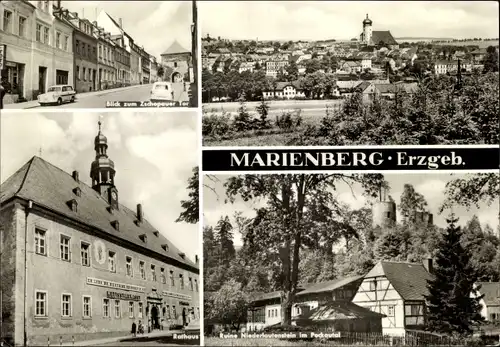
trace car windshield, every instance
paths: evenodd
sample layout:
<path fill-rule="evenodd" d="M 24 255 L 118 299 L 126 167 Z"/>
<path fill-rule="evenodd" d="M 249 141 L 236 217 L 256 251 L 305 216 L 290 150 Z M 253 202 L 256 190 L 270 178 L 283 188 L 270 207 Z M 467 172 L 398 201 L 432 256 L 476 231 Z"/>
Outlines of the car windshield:
<path fill-rule="evenodd" d="M 168 85 L 164 84 L 159 84 L 155 86 L 155 90 L 156 89 L 168 90 Z"/>
<path fill-rule="evenodd" d="M 47 92 L 53 92 L 60 91 L 61 89 L 61 87 L 51 87 L 49 88 L 48 88 Z"/>

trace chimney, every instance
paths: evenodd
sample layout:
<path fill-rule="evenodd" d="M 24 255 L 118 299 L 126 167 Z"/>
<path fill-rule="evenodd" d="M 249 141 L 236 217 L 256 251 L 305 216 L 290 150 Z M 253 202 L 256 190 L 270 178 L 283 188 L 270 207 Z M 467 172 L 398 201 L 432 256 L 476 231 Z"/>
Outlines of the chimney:
<path fill-rule="evenodd" d="M 122 28 L 122 18 L 119 18 L 119 27 Z"/>
<path fill-rule="evenodd" d="M 77 182 L 79 182 L 79 175 L 78 170 L 77 172 L 76 170 L 72 172 L 72 175 L 73 179 Z"/>
<path fill-rule="evenodd" d="M 423 261 L 423 264 L 426 270 L 431 274 L 433 274 L 433 260 L 432 258 L 428 258 Z"/>
<path fill-rule="evenodd" d="M 198 264 L 199 263 L 199 259 L 198 255 L 195 255 L 195 263 Z"/>
<path fill-rule="evenodd" d="M 140 223 L 141 221 L 142 223 L 143 217 L 142 205 L 141 204 L 137 204 L 137 219 Z"/>
<path fill-rule="evenodd" d="M 61 7 L 61 0 L 57 0 L 56 2 L 56 6 L 59 10 Z"/>

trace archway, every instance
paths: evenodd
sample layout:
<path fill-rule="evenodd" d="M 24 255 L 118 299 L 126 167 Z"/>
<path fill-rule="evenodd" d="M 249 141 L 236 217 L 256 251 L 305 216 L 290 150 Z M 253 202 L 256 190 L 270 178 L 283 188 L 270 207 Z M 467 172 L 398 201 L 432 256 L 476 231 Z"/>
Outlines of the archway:
<path fill-rule="evenodd" d="M 181 74 L 178 72 L 174 72 L 171 77 L 171 81 L 174 83 L 178 83 L 183 81 L 183 79 L 182 74 Z"/>

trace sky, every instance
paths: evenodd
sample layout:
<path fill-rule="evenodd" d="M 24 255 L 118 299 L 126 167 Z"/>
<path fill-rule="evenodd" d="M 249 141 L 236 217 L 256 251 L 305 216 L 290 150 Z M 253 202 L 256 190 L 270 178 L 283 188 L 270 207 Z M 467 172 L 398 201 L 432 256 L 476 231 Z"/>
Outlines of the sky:
<path fill-rule="evenodd" d="M 161 54 L 176 40 L 187 50 L 191 50 L 191 35 L 192 5 L 191 1 L 128 1 L 124 2 L 120 1 L 66 1 L 62 0 L 61 6 L 68 9 L 72 12 L 77 12 L 79 16 L 94 21 L 101 10 L 105 11 L 118 22 L 119 18 L 122 18 L 123 27 L 139 46 L 143 46 L 146 51 L 159 59 Z"/>
<path fill-rule="evenodd" d="M 451 211 L 446 209 L 441 215 L 438 210 L 444 199 L 444 193 L 446 182 L 458 178 L 465 178 L 468 174 L 428 173 L 410 174 L 384 174 L 386 180 L 389 184 L 390 189 L 389 193 L 399 207 L 401 193 L 405 184 L 411 184 L 417 192 L 424 196 L 428 204 L 428 209 L 434 216 L 434 224 L 440 227 L 446 228 L 445 219 Z M 235 212 L 241 212 L 243 216 L 251 218 L 255 216 L 254 209 L 265 205 L 265 200 L 245 202 L 238 197 L 233 204 L 224 202 L 226 197 L 223 182 L 232 176 L 223 175 L 203 177 L 203 218 L 205 226 L 215 226 L 221 216 L 233 216 Z M 464 225 L 473 215 L 477 215 L 483 227 L 488 223 L 495 231 L 499 223 L 499 214 L 500 202 L 498 199 L 489 206 L 484 203 L 480 203 L 480 208 L 472 207 L 468 210 L 460 206 L 455 206 L 453 211 L 459 218 L 459 224 Z M 373 199 L 368 199 L 362 195 L 362 191 L 360 185 L 353 185 L 352 190 L 347 184 L 338 183 L 336 194 L 338 201 L 345 203 L 353 209 L 359 209 L 370 203 Z M 237 247 L 242 245 L 241 234 L 235 233 L 234 243 Z M 400 221 L 399 211 L 397 211 L 397 220 Z M 233 223 L 235 218 L 230 218 Z"/>
<path fill-rule="evenodd" d="M 178 114 L 150 112 L 124 112 L 102 113 L 102 131 L 108 140 L 108 156 L 114 161 L 116 171 L 115 184 L 119 193 L 120 203 L 135 211 L 137 203 L 142 203 L 144 217 L 189 258 L 194 261 L 196 255 L 200 256 L 198 225 L 174 222 L 182 211 L 180 201 L 188 198 L 187 182 L 192 173 L 192 169 L 198 163 L 197 115 L 195 111 Z M 90 166 L 95 157 L 93 142 L 98 130 L 99 113 L 81 112 L 49 113 L 23 113 L 13 112 L 2 114 L 0 121 L 0 155 L 1 161 L 0 182 L 4 181 L 35 155 L 40 157 L 70 174 L 74 170 L 80 171 L 80 180 L 90 186 Z"/>
<path fill-rule="evenodd" d="M 229 39 L 290 40 L 301 40 L 347 39 L 358 38 L 362 31 L 362 22 L 368 13 L 373 23 L 372 30 L 389 30 L 395 38 L 406 37 L 475 38 L 473 37 L 497 38 L 499 30 L 499 3 L 494 1 L 326 1 L 200 1 L 199 12 L 202 36 L 221 37 Z"/>

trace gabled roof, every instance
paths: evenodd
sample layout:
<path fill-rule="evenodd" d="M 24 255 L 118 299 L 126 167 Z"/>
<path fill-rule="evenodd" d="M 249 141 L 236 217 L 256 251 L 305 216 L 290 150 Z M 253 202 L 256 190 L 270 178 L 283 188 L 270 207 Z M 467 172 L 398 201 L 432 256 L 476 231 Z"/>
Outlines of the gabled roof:
<path fill-rule="evenodd" d="M 311 285 L 306 289 L 297 295 L 304 295 L 308 294 L 325 292 L 332 291 L 336 289 L 340 288 L 353 282 L 360 281 L 362 280 L 363 276 L 354 276 L 338 279 L 317 283 Z"/>
<path fill-rule="evenodd" d="M 483 299 L 486 305 L 491 306 L 500 306 L 500 282 L 478 282 L 478 283 L 481 287 L 479 290 L 480 294 L 484 295 Z"/>
<path fill-rule="evenodd" d="M 380 43 L 384 43 L 390 45 L 395 45 L 399 44 L 397 42 L 389 31 L 372 31 L 371 44 L 376 45 Z"/>
<path fill-rule="evenodd" d="M 118 210 L 108 211 L 109 204 L 100 194 L 81 181 L 77 182 L 72 176 L 57 167 L 38 157 L 35 156 L 3 183 L 0 187 L 0 203 L 2 204 L 14 197 L 33 201 L 34 204 L 77 222 L 82 223 L 95 230 L 96 229 L 114 238 L 118 238 L 127 242 L 131 243 L 149 253 L 155 253 L 161 256 L 169 258 L 173 265 L 180 266 L 197 273 L 199 267 L 187 258 L 181 256 L 181 252 L 168 240 L 161 234 L 145 219 L 141 223 L 136 224 L 137 217 L 135 212 L 120 204 Z M 76 212 L 67 206 L 67 202 L 75 198 L 79 204 Z M 145 244 L 138 236 L 146 235 L 149 241 Z M 76 187 L 80 188 L 81 194 L 77 197 L 73 191 Z M 117 220 L 119 224 L 119 232 L 112 225 Z M 162 249 L 162 245 L 168 245 L 168 252 Z"/>
<path fill-rule="evenodd" d="M 358 90 L 362 92 L 366 90 L 367 88 L 371 86 L 371 83 L 367 81 L 364 81 L 360 83 L 356 88 Z"/>
<path fill-rule="evenodd" d="M 184 48 L 176 41 L 174 41 L 167 50 L 163 53 L 160 55 L 178 54 L 187 53 L 191 53 L 191 52 Z"/>
<path fill-rule="evenodd" d="M 292 86 L 297 89 L 302 89 L 298 81 L 294 81 L 292 82 L 277 82 L 276 89 L 277 90 L 282 90 L 286 87 L 288 86 Z"/>
<path fill-rule="evenodd" d="M 381 319 L 386 316 L 357 305 L 349 301 L 331 301 L 318 307 L 297 317 L 295 320 L 307 320 L 315 322 L 319 321 L 338 320 L 352 319 L 375 318 Z"/>
<path fill-rule="evenodd" d="M 432 276 L 421 263 L 416 263 L 385 261 L 381 261 L 375 265 L 369 273 L 365 275 L 365 279 L 384 276 L 387 278 L 394 288 L 404 300 L 411 300 L 420 301 L 425 300 L 424 296 L 428 294 L 427 285 L 427 280 L 431 280 Z"/>

